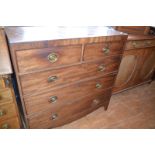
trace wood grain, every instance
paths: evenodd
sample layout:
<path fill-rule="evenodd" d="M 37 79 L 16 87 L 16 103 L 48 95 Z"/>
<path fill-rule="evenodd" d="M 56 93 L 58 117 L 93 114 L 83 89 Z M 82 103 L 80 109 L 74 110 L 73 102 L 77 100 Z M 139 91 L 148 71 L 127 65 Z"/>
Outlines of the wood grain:
<path fill-rule="evenodd" d="M 0 112 L 4 113 L 2 114 L 4 115 L 0 116 L 0 121 L 1 121 L 11 118 L 15 116 L 17 116 L 16 108 L 14 104 L 3 104 L 5 105 L 0 105 Z"/>
<path fill-rule="evenodd" d="M 19 123 L 20 125 L 18 117 L 14 117 L 9 119 L 1 121 L 0 122 L 0 129 L 5 129 L 4 126 L 7 125 L 8 127 L 8 129 L 19 129 L 20 127 Z"/>
<path fill-rule="evenodd" d="M 48 40 L 53 41 L 51 40 L 56 41 L 70 39 L 70 40 L 79 39 L 86 40 L 87 42 L 87 38 L 93 39 L 91 38 L 96 37 L 102 37 L 117 36 L 118 39 L 120 35 L 127 35 L 124 33 L 122 33 L 113 29 L 108 27 L 98 26 L 88 26 L 84 27 L 84 26 L 82 27 L 5 27 L 5 30 L 9 39 L 9 41 L 11 44 L 27 42 L 33 42 L 46 41 Z"/>
<path fill-rule="evenodd" d="M 21 84 L 24 96 L 29 94 L 32 95 L 32 94 L 37 93 L 42 90 L 43 91 L 48 91 L 48 90 L 56 87 L 57 86 L 61 86 L 61 85 L 74 83 L 74 82 L 89 78 L 90 77 L 101 76 L 118 70 L 121 58 L 121 56 L 117 56 L 113 57 L 107 58 L 97 61 L 93 62 L 86 62 L 82 64 L 74 66 L 57 69 L 48 71 L 39 72 L 30 74 L 25 74 L 27 75 L 20 76 Z M 54 76 L 58 77 L 57 78 L 56 80 L 52 82 L 48 82 L 48 78 Z M 104 67 L 102 71 L 101 68 L 101 67 Z"/>
<path fill-rule="evenodd" d="M 102 58 L 106 58 L 104 57 L 110 56 L 122 54 L 124 45 L 124 42 L 105 42 L 107 43 L 102 43 L 90 44 L 86 44 L 85 46 L 84 57 L 84 61 L 92 60 L 96 60 Z M 105 54 L 103 50 L 104 48 L 108 48 L 109 49 L 109 53 Z"/>
<path fill-rule="evenodd" d="M 146 48 L 144 52 L 143 53 L 141 63 L 141 67 L 140 67 L 136 77 L 137 81 L 137 84 L 143 83 L 152 79 L 150 78 L 152 77 L 155 65 L 155 47 L 151 47 L 153 48 Z"/>
<path fill-rule="evenodd" d="M 70 46 L 56 47 L 45 49 L 26 50 L 24 51 L 16 51 L 17 60 L 19 72 L 22 73 L 32 71 L 36 71 L 40 69 L 45 69 L 50 68 L 50 69 L 55 66 L 60 66 L 77 63 L 80 62 L 81 55 L 82 51 L 82 46 L 78 45 L 76 46 Z M 53 63 L 48 60 L 48 55 L 52 53 L 54 53 L 57 55 L 58 59 L 57 61 Z"/>
<path fill-rule="evenodd" d="M 132 86 L 136 84 L 137 82 L 136 78 L 135 80 L 135 74 L 136 76 L 137 72 L 141 66 L 142 57 L 144 50 L 145 49 L 136 49 L 138 50 L 133 50 L 125 51 L 121 62 L 118 74 L 115 82 L 114 91 L 115 92 L 119 91 Z"/>
<path fill-rule="evenodd" d="M 125 50 L 129 50 L 137 48 L 145 48 L 155 46 L 155 40 L 149 39 L 151 40 L 141 40 L 127 41 L 126 45 Z"/>
<path fill-rule="evenodd" d="M 155 64 L 155 38 L 152 36 L 132 35 L 131 38 L 129 34 L 129 36 L 126 45 L 122 61 L 120 65 L 120 68 L 116 79 L 115 86 L 113 92 L 120 92 L 127 89 L 132 88 L 139 85 L 144 84 L 151 81 L 151 77 L 153 76 L 153 72 Z"/>
<path fill-rule="evenodd" d="M 11 89 L 0 89 L 0 105 L 5 104 L 12 103 L 13 101 L 12 93 Z"/>
<path fill-rule="evenodd" d="M 9 43 L 10 51 L 16 74 L 20 94 L 27 127 L 34 128 L 47 128 L 56 126 L 78 118 L 101 106 L 92 107 L 86 102 L 85 102 L 80 98 L 86 97 L 86 95 L 97 96 L 104 92 L 108 91 L 108 88 L 112 88 L 113 86 L 117 71 L 122 55 L 124 44 L 127 38 L 127 34 L 121 33 L 109 28 L 98 27 L 76 28 L 58 28 L 58 32 L 52 29 L 29 27 L 7 27 L 5 30 Z M 85 59 L 85 52 L 87 52 L 86 45 L 95 45 L 96 50 L 90 54 L 94 55 L 99 52 L 100 48 L 97 47 L 100 45 L 108 45 L 114 53 L 110 56 L 98 55 L 98 58 Z M 58 123 L 51 125 L 47 113 L 50 113 L 51 107 L 53 110 L 62 106 L 58 111 L 60 111 L 60 117 L 63 111 L 62 117 L 67 109 L 68 109 L 68 116 L 62 118 Z M 47 62 L 47 58 L 52 49 L 59 49 L 55 52 L 60 55 L 57 62 L 52 64 Z M 47 77 L 56 75 L 59 76 L 58 80 L 52 85 L 47 85 Z M 97 68 L 101 63 L 107 66 L 104 73 L 98 73 Z M 49 103 L 50 97 L 55 95 L 58 99 L 55 105 Z M 71 104 L 79 101 L 77 100 L 81 100 L 80 104 L 69 107 L 65 105 L 67 103 Z M 105 85 L 99 89 L 95 88 L 98 82 Z M 109 101 L 107 96 L 107 101 L 103 104 L 106 110 L 107 109 Z"/>
<path fill-rule="evenodd" d="M 53 104 L 60 105 L 68 102 L 71 103 L 87 95 L 92 94 L 100 93 L 104 90 L 108 88 L 112 88 L 112 87 L 114 83 L 115 75 L 109 75 L 111 76 L 102 77 L 95 79 L 82 82 L 80 82 L 77 84 L 72 85 L 65 87 L 60 88 L 62 89 L 56 88 L 58 89 L 50 90 L 49 92 L 41 93 L 37 95 L 30 96 L 24 97 L 25 104 L 26 108 L 27 114 L 31 114 L 40 112 L 51 107 Z M 49 102 L 50 98 L 50 97 L 55 96 L 57 97 L 57 101 L 55 103 Z M 100 88 L 96 88 L 96 84 L 98 83 L 102 85 L 102 87 Z"/>
<path fill-rule="evenodd" d="M 116 30 L 120 30 L 119 31 L 131 34 L 138 34 L 147 35 L 149 31 L 150 27 L 148 26 L 116 26 Z"/>
<path fill-rule="evenodd" d="M 81 100 L 75 102 L 71 104 L 67 104 L 63 105 L 63 109 L 62 107 L 55 108 L 51 108 L 48 110 L 39 115 L 29 118 L 28 118 L 30 126 L 30 128 L 50 128 L 59 126 L 70 122 L 78 118 L 83 116 L 101 106 L 103 106 L 107 107 L 107 105 L 110 99 L 111 94 L 111 90 L 105 92 L 101 92 L 104 94 L 96 96 L 87 96 Z M 53 114 L 57 114 L 58 116 L 59 117 L 54 120 L 51 119 Z M 94 102 L 94 100 L 98 101 L 98 103 Z"/>

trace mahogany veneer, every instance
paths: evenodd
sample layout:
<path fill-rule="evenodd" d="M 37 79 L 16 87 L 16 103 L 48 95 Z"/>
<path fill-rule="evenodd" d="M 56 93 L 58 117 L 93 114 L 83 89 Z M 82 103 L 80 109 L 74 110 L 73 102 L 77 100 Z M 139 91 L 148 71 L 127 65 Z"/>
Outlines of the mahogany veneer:
<path fill-rule="evenodd" d="M 21 128 L 20 127 L 20 121 L 19 116 L 18 109 L 15 96 L 14 90 L 12 84 L 11 76 L 12 72 L 11 62 L 10 59 L 7 45 L 5 35 L 4 30 L 0 28 L 0 129 Z"/>
<path fill-rule="evenodd" d="M 9 44 L 12 58 L 15 70 L 23 108 L 27 126 L 29 128 L 53 128 L 72 121 L 81 117 L 102 106 L 107 110 L 109 102 L 111 96 L 112 90 L 122 56 L 127 35 L 106 27 L 65 27 L 50 28 L 42 27 L 7 27 L 5 29 Z"/>
<path fill-rule="evenodd" d="M 130 34 L 128 37 L 123 56 L 120 66 L 120 67 L 115 84 L 114 90 L 114 93 L 123 91 L 130 88 L 143 84 L 147 83 L 152 81 L 152 77 L 154 72 L 155 64 L 155 36 L 147 35 L 140 35 Z"/>

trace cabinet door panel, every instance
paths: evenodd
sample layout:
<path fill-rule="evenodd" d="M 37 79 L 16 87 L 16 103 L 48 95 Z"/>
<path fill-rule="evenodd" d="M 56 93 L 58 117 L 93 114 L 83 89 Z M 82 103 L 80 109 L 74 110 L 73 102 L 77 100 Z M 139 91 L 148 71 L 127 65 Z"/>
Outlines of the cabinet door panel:
<path fill-rule="evenodd" d="M 150 80 L 153 73 L 153 72 L 155 65 L 155 46 L 154 48 L 150 48 L 146 49 L 143 55 L 142 65 L 140 69 L 139 68 L 139 72 L 137 76 L 137 79 L 139 83 L 143 82 L 148 81 Z"/>
<path fill-rule="evenodd" d="M 144 52 L 144 50 L 142 49 L 138 49 L 140 50 L 135 50 L 125 51 L 123 58 L 121 62 L 119 70 L 115 83 L 114 92 L 120 91 L 127 88 L 132 86 L 135 85 L 136 81 L 135 77 L 140 66 L 141 66 L 141 62 L 142 56 Z"/>

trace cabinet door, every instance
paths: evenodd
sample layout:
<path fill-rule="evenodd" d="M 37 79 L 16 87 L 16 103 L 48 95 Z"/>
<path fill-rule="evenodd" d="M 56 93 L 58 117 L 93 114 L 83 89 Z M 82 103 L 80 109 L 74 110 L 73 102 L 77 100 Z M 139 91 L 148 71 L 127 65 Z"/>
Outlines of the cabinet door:
<path fill-rule="evenodd" d="M 136 77 L 138 84 L 149 81 L 149 79 L 150 81 L 155 67 L 155 47 L 151 48 L 149 48 L 145 49 L 145 53 L 144 51 L 141 61 L 141 66 L 139 68 L 139 72 L 138 72 Z"/>
<path fill-rule="evenodd" d="M 119 70 L 115 83 L 114 90 L 112 91 L 117 92 L 132 86 L 137 82 L 135 78 L 136 75 L 140 65 L 141 65 L 142 60 L 142 56 L 144 52 L 144 49 L 140 49 L 136 50 L 133 50 L 125 51 L 121 62 Z"/>

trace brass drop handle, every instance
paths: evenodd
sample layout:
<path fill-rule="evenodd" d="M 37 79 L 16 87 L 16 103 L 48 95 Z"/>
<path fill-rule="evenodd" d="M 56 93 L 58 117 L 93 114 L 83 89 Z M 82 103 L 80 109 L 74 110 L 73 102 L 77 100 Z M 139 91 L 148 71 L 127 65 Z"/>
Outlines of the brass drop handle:
<path fill-rule="evenodd" d="M 56 96 L 51 96 L 49 100 L 50 103 L 55 103 L 57 101 L 58 97 Z"/>
<path fill-rule="evenodd" d="M 56 120 L 58 118 L 58 114 L 54 113 L 54 115 L 53 113 L 51 119 L 54 120 Z"/>
<path fill-rule="evenodd" d="M 100 103 L 100 100 L 96 99 L 94 99 L 93 101 L 93 105 L 94 104 L 96 105 Z"/>
<path fill-rule="evenodd" d="M 110 50 L 108 47 L 105 47 L 101 50 L 105 53 L 103 54 L 109 54 Z"/>
<path fill-rule="evenodd" d="M 6 114 L 5 111 L 1 110 L 0 111 L 0 117 L 4 116 Z"/>
<path fill-rule="evenodd" d="M 2 125 L 2 129 L 8 129 L 9 127 L 10 126 L 6 123 Z"/>
<path fill-rule="evenodd" d="M 48 55 L 48 60 L 52 63 L 56 62 L 58 59 L 58 55 L 56 53 L 52 53 Z"/>
<path fill-rule="evenodd" d="M 150 45 L 151 43 L 151 41 L 145 41 L 146 46 L 147 45 Z"/>
<path fill-rule="evenodd" d="M 134 41 L 132 44 L 135 48 L 138 44 L 138 43 Z"/>
<path fill-rule="evenodd" d="M 56 81 L 58 78 L 57 76 L 50 76 L 49 78 L 48 76 L 48 81 L 49 83 L 52 82 Z"/>
<path fill-rule="evenodd" d="M 98 83 L 96 85 L 97 90 L 98 89 L 102 88 L 102 84 Z"/>
<path fill-rule="evenodd" d="M 5 76 L 6 75 L 2 76 L 4 85 L 4 87 L 9 87 L 11 84 L 11 77 Z"/>
<path fill-rule="evenodd" d="M 102 72 L 103 71 L 106 69 L 105 65 L 101 64 L 98 68 L 98 71 Z"/>

